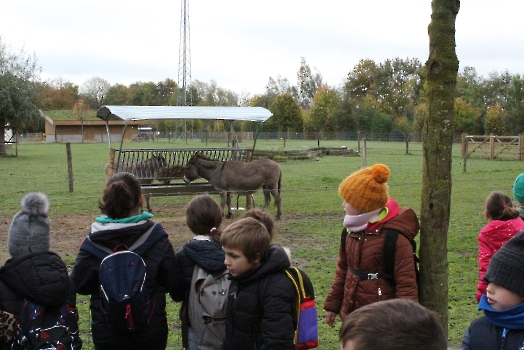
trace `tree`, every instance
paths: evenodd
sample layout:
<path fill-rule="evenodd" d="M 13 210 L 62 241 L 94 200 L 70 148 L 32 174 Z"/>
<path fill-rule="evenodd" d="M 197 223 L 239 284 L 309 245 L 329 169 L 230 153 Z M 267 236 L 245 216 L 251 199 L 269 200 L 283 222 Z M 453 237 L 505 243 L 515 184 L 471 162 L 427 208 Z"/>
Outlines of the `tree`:
<path fill-rule="evenodd" d="M 482 114 L 479 108 L 475 107 L 474 105 L 466 101 L 461 98 L 456 98 L 454 106 L 454 133 L 462 133 L 477 134 L 479 130 L 479 121 Z"/>
<path fill-rule="evenodd" d="M 420 222 L 420 280 L 419 299 L 421 304 L 436 312 L 447 336 L 448 316 L 448 280 L 447 235 L 450 217 L 451 189 L 451 173 L 453 134 L 454 107 L 458 68 L 459 64 L 455 49 L 455 22 L 461 2 L 457 0 L 433 0 L 431 21 L 428 27 L 429 41 L 429 57 L 426 63 L 427 75 L 424 89 L 428 106 L 428 114 L 424 123 L 423 136 L 423 165 Z"/>
<path fill-rule="evenodd" d="M 306 109 L 311 108 L 315 94 L 322 85 L 322 77 L 318 70 L 313 74 L 310 67 L 306 62 L 304 57 L 301 57 L 301 65 L 297 73 L 297 100 L 299 103 L 301 108 Z"/>
<path fill-rule="evenodd" d="M 84 122 L 87 118 L 90 111 L 90 109 L 85 105 L 83 100 L 81 98 L 73 107 L 73 118 L 81 121 L 82 143 L 84 142 Z"/>
<path fill-rule="evenodd" d="M 484 121 L 484 129 L 486 134 L 503 135 L 507 135 L 507 130 L 506 123 L 507 113 L 499 101 L 492 106 L 488 107 Z"/>
<path fill-rule="evenodd" d="M 332 132 L 336 130 L 334 122 L 334 116 L 340 106 L 340 98 L 336 91 L 326 86 L 322 86 L 317 92 L 313 98 L 313 107 L 312 105 L 310 116 L 313 128 L 317 132 Z"/>
<path fill-rule="evenodd" d="M 284 148 L 286 143 L 287 133 L 293 130 L 301 130 L 303 125 L 302 112 L 299 105 L 288 92 L 287 93 L 277 96 L 276 98 L 270 107 L 270 111 L 274 114 L 268 120 L 273 125 L 279 125 L 284 133 Z"/>
<path fill-rule="evenodd" d="M 108 89 L 104 103 L 106 105 L 130 105 L 130 90 L 127 86 L 120 84 L 115 84 Z"/>
<path fill-rule="evenodd" d="M 160 105 L 160 95 L 157 84 L 153 82 L 148 82 L 146 83 L 136 83 L 132 92 L 130 99 L 131 105 L 135 105 L 150 106 Z"/>
<path fill-rule="evenodd" d="M 2 135 L 0 143 L 0 155 L 6 154 L 4 136 L 6 128 L 11 128 L 15 134 L 23 131 L 27 124 L 40 119 L 39 104 L 37 97 L 37 91 L 39 84 L 39 76 L 41 69 L 34 54 L 30 55 L 26 54 L 23 49 L 16 53 L 12 53 L 0 36 L 0 126 L 2 129 Z"/>
<path fill-rule="evenodd" d="M 45 110 L 52 110 L 71 109 L 79 97 L 78 86 L 61 78 L 58 78 L 53 80 L 47 81 L 40 85 L 38 96 L 40 106 Z"/>
<path fill-rule="evenodd" d="M 354 100 L 358 100 L 363 98 L 369 95 L 374 88 L 373 74 L 376 68 L 376 65 L 374 61 L 369 59 L 363 60 L 361 59 L 359 62 L 348 75 L 346 83 L 344 88 L 346 93 L 350 98 Z"/>
<path fill-rule="evenodd" d="M 109 82 L 99 77 L 94 77 L 85 81 L 80 90 L 80 96 L 88 106 L 92 109 L 97 109 L 103 105 L 108 91 L 111 86 Z"/>

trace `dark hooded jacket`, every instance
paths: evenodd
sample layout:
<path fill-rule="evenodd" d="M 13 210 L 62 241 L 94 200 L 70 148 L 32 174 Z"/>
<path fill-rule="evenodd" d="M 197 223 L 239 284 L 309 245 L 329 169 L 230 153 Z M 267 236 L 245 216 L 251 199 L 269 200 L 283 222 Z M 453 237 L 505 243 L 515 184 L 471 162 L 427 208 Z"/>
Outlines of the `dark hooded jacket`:
<path fill-rule="evenodd" d="M 188 327 L 190 327 L 190 323 L 188 315 L 188 303 L 190 290 L 194 267 L 197 265 L 209 273 L 217 273 L 226 270 L 224 262 L 225 256 L 220 244 L 206 239 L 197 239 L 204 236 L 198 236 L 184 244 L 183 248 L 176 253 L 177 261 L 182 274 L 183 288 L 184 293 L 182 298 L 175 299 L 175 301 L 182 301 L 182 305 L 180 311 L 180 316 L 182 323 L 182 332 L 183 346 L 188 348 L 187 337 Z"/>
<path fill-rule="evenodd" d="M 155 306 L 147 326 L 135 332 L 118 333 L 112 330 L 101 312 L 100 305 L 101 299 L 99 279 L 98 274 L 101 260 L 83 249 L 79 251 L 71 277 L 78 294 L 91 295 L 90 302 L 93 342 L 104 344 L 117 344 L 129 348 L 136 348 L 142 346 L 147 349 L 147 344 L 157 344 L 167 342 L 168 329 L 166 311 L 166 292 L 175 297 L 179 297 L 181 282 L 180 273 L 173 248 L 163 228 L 159 227 L 164 234 L 147 252 L 141 255 L 146 265 L 146 285 L 151 293 L 150 298 Z M 134 224 L 115 229 L 108 229 L 115 226 L 107 225 L 108 230 L 100 230 L 88 234 L 91 241 L 113 249 L 119 245 L 130 246 L 155 224 L 148 220 L 143 223 Z M 149 349 L 153 350 L 154 347 L 149 346 Z"/>
<path fill-rule="evenodd" d="M 48 251 L 30 254 L 14 259 L 9 259 L 0 270 L 0 310 L 16 316 L 21 309 L 25 299 L 38 303 L 46 308 L 46 312 L 65 303 L 76 309 L 76 295 L 74 287 L 69 277 L 66 265 L 58 255 Z M 73 324 L 65 324 L 70 328 L 72 332 L 78 332 L 78 321 Z M 81 339 L 77 337 L 73 345 L 76 349 L 80 349 L 82 344 Z M 0 345 L 0 349 L 5 348 L 10 348 L 8 344 L 4 343 Z"/>
<path fill-rule="evenodd" d="M 373 224 L 368 224 L 367 231 L 357 232 L 351 232 L 347 235 L 345 251 L 340 247 L 335 276 L 324 305 L 324 309 L 340 315 L 343 320 L 351 312 L 360 307 L 374 302 L 396 298 L 403 298 L 418 302 L 418 292 L 412 244 L 404 235 L 413 238 L 417 235 L 419 228 L 418 218 L 413 210 L 409 208 L 400 208 L 395 200 L 390 198 L 386 206 L 387 214 L 385 218 Z M 383 273 L 383 252 L 385 235 L 388 229 L 394 229 L 404 233 L 398 235 L 395 248 L 394 283 L 384 278 L 362 280 L 349 269 L 363 273 Z"/>
<path fill-rule="evenodd" d="M 296 291 L 291 281 L 282 270 L 290 266 L 289 259 L 283 248 L 277 245 L 271 245 L 268 254 L 259 267 L 241 276 L 236 277 L 230 276 L 232 282 L 230 286 L 227 310 L 226 337 L 223 350 L 254 349 L 294 349 L 293 338 L 297 322 L 296 315 Z"/>

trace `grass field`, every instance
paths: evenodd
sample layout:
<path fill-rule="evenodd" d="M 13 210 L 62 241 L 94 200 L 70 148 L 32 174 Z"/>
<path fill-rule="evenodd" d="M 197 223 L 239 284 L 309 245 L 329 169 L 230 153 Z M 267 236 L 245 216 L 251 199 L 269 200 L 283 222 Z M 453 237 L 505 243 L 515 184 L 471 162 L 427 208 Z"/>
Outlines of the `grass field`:
<path fill-rule="evenodd" d="M 18 146 L 18 157 L 9 156 L 0 158 L 0 236 L 5 248 L 0 250 L 0 258 L 7 258 L 6 237 L 12 216 L 18 211 L 20 198 L 29 191 L 44 191 L 51 199 L 51 210 L 53 239 L 52 246 L 68 246 L 59 252 L 68 264 L 74 264 L 74 258 L 82 237 L 88 233 L 90 224 L 99 213 L 97 203 L 105 181 L 103 169 L 109 154 L 107 144 L 71 144 L 75 190 L 69 193 L 66 148 L 64 144 L 41 144 L 25 143 Z M 338 325 L 333 330 L 324 324 L 322 307 L 334 274 L 343 215 L 342 202 L 337 192 L 338 184 L 350 173 L 362 167 L 363 159 L 359 157 L 326 156 L 308 161 L 289 161 L 280 163 L 283 171 L 283 219 L 276 223 L 277 242 L 291 248 L 294 263 L 306 271 L 314 283 L 320 321 L 320 349 L 338 349 Z M 524 163 L 518 161 L 469 158 L 465 174 L 459 145 L 455 145 L 453 156 L 451 218 L 448 236 L 449 288 L 449 345 L 459 347 L 463 333 L 473 318 L 480 317 L 474 297 L 477 277 L 477 234 L 486 223 L 482 215 L 484 201 L 491 190 L 500 190 L 510 195 L 515 176 L 524 171 Z M 391 176 L 389 181 L 390 195 L 402 205 L 411 207 L 418 213 L 420 209 L 422 156 L 422 144 L 411 142 L 409 154 L 405 155 L 405 143 L 367 142 L 367 164 L 384 163 L 391 168 Z M 175 197 L 154 197 L 151 201 L 156 221 L 164 223 L 176 250 L 192 235 L 184 227 L 184 209 L 191 196 Z M 123 148 L 169 148 L 206 147 L 198 141 L 181 141 L 168 143 L 162 142 L 125 144 Z M 171 333 L 169 341 L 170 349 L 180 349 L 177 315 L 178 305 L 170 301 L 168 310 Z M 88 339 L 89 318 L 86 296 L 78 296 L 84 337 Z M 301 149 L 317 146 L 317 142 L 292 140 L 286 143 L 286 149 Z M 256 149 L 282 150 L 283 142 L 258 140 Z M 357 150 L 357 142 L 337 141 L 322 141 L 321 146 L 345 146 Z M 262 193 L 255 195 L 255 204 L 263 203 Z M 225 147 L 225 144 L 208 144 L 208 147 Z M 276 209 L 271 207 L 269 213 L 275 215 Z M 240 147 L 251 147 L 242 143 Z"/>

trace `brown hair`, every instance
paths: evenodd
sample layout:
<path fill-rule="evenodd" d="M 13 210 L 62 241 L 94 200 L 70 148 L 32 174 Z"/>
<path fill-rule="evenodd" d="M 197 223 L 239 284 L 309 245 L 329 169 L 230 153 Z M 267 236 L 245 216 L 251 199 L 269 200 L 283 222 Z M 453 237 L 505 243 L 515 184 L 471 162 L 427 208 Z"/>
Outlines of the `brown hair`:
<path fill-rule="evenodd" d="M 110 219 L 117 219 L 129 217 L 131 212 L 136 209 L 139 205 L 142 194 L 141 193 L 141 187 L 139 181 L 130 173 L 124 172 L 120 172 L 110 178 L 107 183 L 103 193 L 102 201 L 99 200 L 99 208 L 103 214 L 107 215 Z"/>
<path fill-rule="evenodd" d="M 486 200 L 485 207 L 485 212 L 486 216 L 493 220 L 507 221 L 519 217 L 519 211 L 513 207 L 511 198 L 507 195 L 501 192 L 493 191 L 488 196 Z"/>
<path fill-rule="evenodd" d="M 357 309 L 346 317 L 339 332 L 339 341 L 343 347 L 350 339 L 357 350 L 377 350 L 381 349 L 398 350 L 416 350 L 420 349 L 433 350 L 447 350 L 447 342 L 444 331 L 435 313 L 416 303 L 405 299 L 392 299 L 386 301 L 376 302 Z"/>
<path fill-rule="evenodd" d="M 255 219 L 259 221 L 264 224 L 270 236 L 270 241 L 274 240 L 274 235 L 273 231 L 274 225 L 273 219 L 267 214 L 259 209 L 251 209 L 244 214 L 244 218 L 250 217 Z"/>
<path fill-rule="evenodd" d="M 223 247 L 230 249 L 237 249 L 241 251 L 250 263 L 259 258 L 263 261 L 269 249 L 270 240 L 270 236 L 264 224 L 261 222 L 253 218 L 243 218 L 227 226 L 221 236 L 220 242 Z"/>
<path fill-rule="evenodd" d="M 203 194 L 196 197 L 190 201 L 186 210 L 186 223 L 193 233 L 200 235 L 208 235 L 212 241 L 220 242 L 221 233 L 219 229 L 222 222 L 223 213 L 221 208 L 217 201 L 207 194 Z"/>

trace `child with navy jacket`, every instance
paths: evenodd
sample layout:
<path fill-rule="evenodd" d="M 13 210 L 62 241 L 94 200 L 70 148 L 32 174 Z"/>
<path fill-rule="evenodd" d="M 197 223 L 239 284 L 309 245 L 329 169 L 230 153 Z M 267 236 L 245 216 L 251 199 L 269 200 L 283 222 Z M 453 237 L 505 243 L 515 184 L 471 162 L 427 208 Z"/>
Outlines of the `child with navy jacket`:
<path fill-rule="evenodd" d="M 521 231 L 501 247 L 493 256 L 489 264 L 488 270 L 484 278 L 488 283 L 486 294 L 482 295 L 477 309 L 484 311 L 484 316 L 474 320 L 465 333 L 462 344 L 464 350 L 498 349 L 524 349 L 524 231 Z"/>

